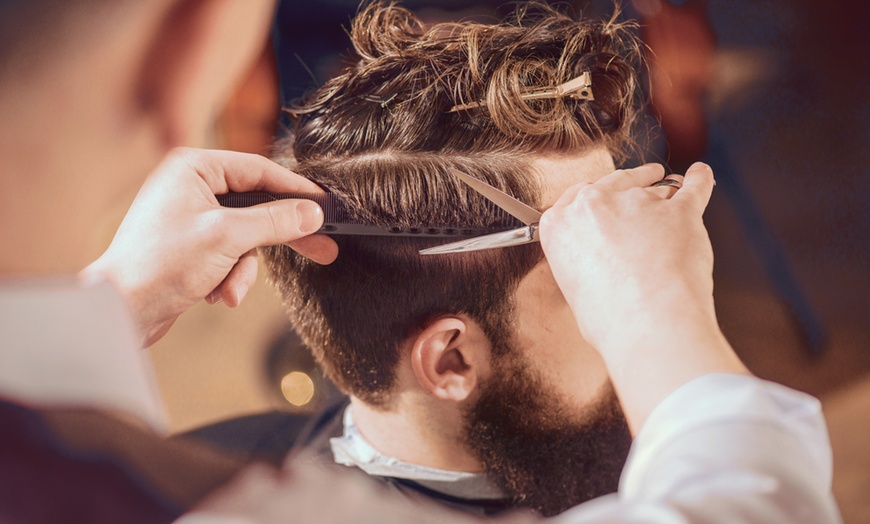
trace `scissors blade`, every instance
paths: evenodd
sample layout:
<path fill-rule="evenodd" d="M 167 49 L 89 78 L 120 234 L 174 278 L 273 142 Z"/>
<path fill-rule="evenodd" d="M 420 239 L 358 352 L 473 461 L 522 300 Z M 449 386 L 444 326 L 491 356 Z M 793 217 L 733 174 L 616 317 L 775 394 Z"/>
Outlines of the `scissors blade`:
<path fill-rule="evenodd" d="M 500 248 L 529 243 L 534 242 L 539 240 L 536 227 L 530 226 L 481 236 L 441 245 L 421 250 L 419 254 L 424 255 L 458 253 Z"/>
<path fill-rule="evenodd" d="M 481 181 L 455 169 L 449 169 L 449 171 L 463 182 L 472 188 L 505 211 L 515 217 L 528 226 L 539 222 L 542 216 L 541 212 L 525 204 L 513 197 Z"/>

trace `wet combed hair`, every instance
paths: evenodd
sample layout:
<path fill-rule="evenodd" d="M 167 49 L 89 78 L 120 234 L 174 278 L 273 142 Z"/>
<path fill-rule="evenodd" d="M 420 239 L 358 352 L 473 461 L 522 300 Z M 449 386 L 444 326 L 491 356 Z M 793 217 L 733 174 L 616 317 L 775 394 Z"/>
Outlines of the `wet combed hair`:
<path fill-rule="evenodd" d="M 408 227 L 432 225 L 490 226 L 499 219 L 481 197 L 447 173 L 452 167 L 489 183 L 540 209 L 541 183 L 531 166 L 532 157 L 550 154 L 580 154 L 592 147 L 606 147 L 618 160 L 634 144 L 630 132 L 641 102 L 636 72 L 640 66 L 640 49 L 631 27 L 611 20 L 578 20 L 541 3 L 523 6 L 509 19 L 499 24 L 447 23 L 426 28 L 411 12 L 394 4 L 374 3 L 360 10 L 350 30 L 357 60 L 344 71 L 291 108 L 294 138 L 278 146 L 277 157 L 287 165 L 344 198 L 355 217 L 376 224 Z M 480 324 L 497 349 L 511 333 L 513 294 L 521 279 L 543 258 L 538 244 L 480 252 L 422 257 L 417 250 L 446 241 L 403 237 L 338 237 L 339 258 L 330 266 L 319 266 L 281 245 L 265 250 L 273 282 L 282 294 L 292 322 L 331 379 L 343 390 L 375 406 L 388 403 L 403 342 L 439 316 L 465 314 Z M 570 99 L 523 100 L 519 96 L 527 90 L 559 85 L 586 71 L 590 71 L 595 101 Z M 485 107 L 449 112 L 455 104 L 486 100 Z"/>

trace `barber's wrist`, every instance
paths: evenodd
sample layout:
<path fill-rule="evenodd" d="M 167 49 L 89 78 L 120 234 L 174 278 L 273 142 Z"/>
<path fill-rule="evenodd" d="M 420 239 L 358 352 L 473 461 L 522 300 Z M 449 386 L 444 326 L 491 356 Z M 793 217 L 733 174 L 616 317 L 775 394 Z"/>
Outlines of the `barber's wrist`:
<path fill-rule="evenodd" d="M 112 283 L 125 299 L 131 308 L 129 293 L 121 286 L 120 277 L 111 264 L 106 261 L 106 256 L 105 254 L 80 271 L 78 275 L 79 280 L 85 285 L 108 281 Z"/>
<path fill-rule="evenodd" d="M 627 380 L 637 380 L 638 376 L 653 375 L 661 382 L 680 383 L 695 377 L 714 372 L 745 372 L 745 368 L 736 356 L 714 317 L 703 311 L 686 310 L 679 313 L 669 313 L 641 321 L 606 341 L 599 350 L 613 377 L 620 375 Z"/>
<path fill-rule="evenodd" d="M 605 361 L 615 369 L 620 369 L 637 364 L 643 366 L 669 366 L 671 361 L 677 359 L 698 369 L 708 366 L 712 371 L 723 365 L 727 368 L 742 367 L 734 355 L 733 350 L 722 332 L 716 317 L 712 295 L 702 296 L 671 290 L 661 293 L 656 301 L 638 300 L 632 308 L 628 308 L 606 325 L 605 329 L 597 331 L 590 341 L 598 349 Z"/>
<path fill-rule="evenodd" d="M 619 351 L 621 347 L 628 346 L 656 334 L 664 335 L 678 328 L 684 329 L 692 327 L 718 331 L 718 327 L 712 295 L 678 282 L 669 283 L 664 281 L 659 286 L 642 288 L 638 286 L 621 288 L 610 292 L 605 299 L 591 300 L 585 295 L 580 298 L 581 302 L 571 305 L 578 323 L 588 341 L 602 350 Z"/>
<path fill-rule="evenodd" d="M 154 336 L 156 330 L 153 326 L 156 322 L 150 318 L 143 300 L 139 296 L 136 286 L 126 281 L 122 274 L 113 263 L 109 261 L 107 252 L 78 273 L 79 280 L 85 284 L 108 281 L 115 287 L 124 299 L 131 315 L 138 329 L 138 335 L 144 347 L 156 340 Z"/>
<path fill-rule="evenodd" d="M 747 370 L 737 357 L 716 323 L 695 317 L 689 313 L 688 317 L 675 322 L 663 322 L 657 325 L 648 326 L 642 325 L 628 331 L 621 337 L 615 337 L 599 349 L 626 414 L 632 432 L 636 434 L 648 416 L 664 398 L 682 386 L 700 377 L 715 373 L 746 374 Z"/>

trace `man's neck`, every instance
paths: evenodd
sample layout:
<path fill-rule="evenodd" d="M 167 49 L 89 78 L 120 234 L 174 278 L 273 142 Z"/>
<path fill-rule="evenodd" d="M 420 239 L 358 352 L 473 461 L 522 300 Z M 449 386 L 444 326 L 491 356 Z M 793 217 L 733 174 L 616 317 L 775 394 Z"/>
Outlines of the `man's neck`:
<path fill-rule="evenodd" d="M 467 450 L 461 438 L 462 419 L 460 414 L 446 409 L 411 401 L 405 398 L 396 399 L 396 405 L 388 410 L 377 409 L 351 396 L 354 422 L 364 439 L 383 455 L 411 464 L 451 471 L 468 472 L 480 472 L 481 468 L 479 462 Z"/>

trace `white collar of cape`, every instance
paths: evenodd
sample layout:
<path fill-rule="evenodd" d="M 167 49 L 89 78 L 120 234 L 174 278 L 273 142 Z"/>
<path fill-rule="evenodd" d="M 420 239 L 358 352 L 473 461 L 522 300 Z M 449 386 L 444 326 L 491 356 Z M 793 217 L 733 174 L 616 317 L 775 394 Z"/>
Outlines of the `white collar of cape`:
<path fill-rule="evenodd" d="M 352 406 L 348 405 L 343 416 L 343 436 L 329 439 L 335 463 L 358 468 L 370 475 L 412 480 L 421 485 L 447 495 L 467 499 L 500 499 L 505 497 L 505 493 L 482 474 L 446 470 L 408 463 L 382 454 L 363 438 L 353 419 Z"/>

